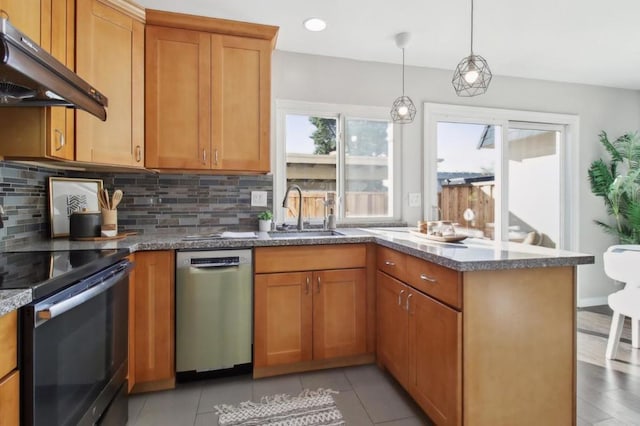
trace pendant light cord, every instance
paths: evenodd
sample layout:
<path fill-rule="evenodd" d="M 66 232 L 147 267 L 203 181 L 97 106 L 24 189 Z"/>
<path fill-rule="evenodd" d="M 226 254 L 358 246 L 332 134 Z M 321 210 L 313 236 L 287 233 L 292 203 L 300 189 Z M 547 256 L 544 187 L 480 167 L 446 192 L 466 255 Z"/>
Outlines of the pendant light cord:
<path fill-rule="evenodd" d="M 473 55 L 473 22 L 474 8 L 474 4 L 473 0 L 471 0 L 471 41 L 471 55 Z"/>
<path fill-rule="evenodd" d="M 406 49 L 402 48 L 402 94 L 404 97 L 405 89 L 405 50 Z"/>

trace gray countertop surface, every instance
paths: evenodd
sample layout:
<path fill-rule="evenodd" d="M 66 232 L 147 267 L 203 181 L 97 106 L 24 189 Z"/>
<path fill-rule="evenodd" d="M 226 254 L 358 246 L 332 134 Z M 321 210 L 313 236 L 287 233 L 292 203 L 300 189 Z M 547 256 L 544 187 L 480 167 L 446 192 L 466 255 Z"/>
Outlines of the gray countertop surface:
<path fill-rule="evenodd" d="M 165 234 L 129 236 L 124 239 L 94 242 L 70 241 L 65 239 L 47 240 L 36 242 L 17 248 L 12 248 L 12 251 L 104 249 L 127 248 L 132 252 L 155 250 L 184 250 L 243 248 L 271 246 L 312 245 L 325 244 L 343 244 L 371 242 L 415 256 L 458 271 L 472 271 L 572 266 L 594 263 L 594 256 L 590 255 L 515 243 L 490 241 L 471 238 L 455 243 L 443 243 L 429 240 L 413 234 L 409 228 L 345 228 L 336 230 L 343 235 L 293 238 L 273 238 L 266 232 L 256 232 L 254 238 L 219 238 L 185 239 L 185 235 Z M 30 290 L 0 290 L 0 315 L 31 302 Z"/>

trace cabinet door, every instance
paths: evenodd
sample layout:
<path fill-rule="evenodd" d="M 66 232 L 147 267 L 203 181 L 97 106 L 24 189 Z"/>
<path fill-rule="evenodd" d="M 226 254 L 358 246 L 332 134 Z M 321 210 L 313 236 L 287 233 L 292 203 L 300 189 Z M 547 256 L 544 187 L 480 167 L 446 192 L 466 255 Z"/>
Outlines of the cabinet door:
<path fill-rule="evenodd" d="M 128 388 L 127 390 L 130 394 L 135 384 L 136 375 L 135 372 L 135 365 L 136 361 L 135 346 L 136 320 L 135 322 L 136 313 L 135 306 L 136 308 L 135 287 L 136 279 L 135 254 L 132 253 L 126 258 L 134 264 L 134 268 L 131 270 L 129 278 L 129 307 L 128 311 L 129 319 L 128 330 L 129 334 L 128 349 Z"/>
<path fill-rule="evenodd" d="M 146 90 L 145 118 L 146 122 L 146 167 L 151 168 L 182 169 L 211 169 L 211 35 L 207 33 L 147 25 L 146 30 L 145 72 Z"/>
<path fill-rule="evenodd" d="M 270 171 L 270 94 L 271 50 L 270 41 L 229 36 L 213 36 L 212 54 L 213 104 L 212 126 L 213 136 L 213 168 L 222 170 L 266 172 Z"/>
<path fill-rule="evenodd" d="M 0 140 L 0 155 L 7 157 L 34 158 L 38 159 L 47 157 L 74 160 L 74 130 L 73 111 L 64 107 L 30 108 L 18 107 L 20 108 L 3 108 L 0 118 L 0 126 L 3 130 L 3 136 Z M 74 29 L 74 0 L 0 0 L 0 9 L 6 11 L 12 25 L 32 39 L 62 63 L 73 69 L 74 62 L 73 39 Z"/>
<path fill-rule="evenodd" d="M 319 360 L 362 354 L 366 353 L 366 269 L 351 269 L 314 272 L 312 281 L 313 291 L 313 360 Z"/>
<path fill-rule="evenodd" d="M 4 378 L 0 378 L 0 426 L 19 426 L 19 375 L 18 371 L 15 371 Z"/>
<path fill-rule="evenodd" d="M 52 1 L 50 10 L 51 16 L 50 34 L 50 54 L 70 68 L 74 69 L 75 54 L 73 41 L 75 34 L 75 0 L 64 0 L 62 1 Z M 47 126 L 46 131 L 46 153 L 47 157 L 69 160 L 75 160 L 75 128 L 74 113 L 73 109 L 58 107 L 45 108 Z"/>
<path fill-rule="evenodd" d="M 437 425 L 457 425 L 461 420 L 461 362 L 462 314 L 416 291 L 412 291 L 408 304 L 409 308 L 409 380 L 408 391 Z"/>
<path fill-rule="evenodd" d="M 155 389 L 174 387 L 175 378 L 174 355 L 175 351 L 174 338 L 175 311 L 174 272 L 175 264 L 173 251 L 150 251 L 136 253 L 135 292 L 134 320 L 135 332 L 135 379 L 136 385 L 146 382 L 157 382 L 161 384 Z"/>
<path fill-rule="evenodd" d="M 50 12 L 51 4 L 51 0 L 0 0 L 0 9 L 6 12 L 12 25 L 28 36 L 30 38 L 40 44 L 44 49 L 49 50 L 49 41 L 43 43 L 41 35 L 42 29 L 41 17 L 45 18 L 46 14 Z"/>
<path fill-rule="evenodd" d="M 377 326 L 378 334 L 377 351 L 379 359 L 385 367 L 405 388 L 408 383 L 408 335 L 409 329 L 407 312 L 405 308 L 409 292 L 409 288 L 397 280 L 382 272 L 378 271 L 377 276 Z"/>
<path fill-rule="evenodd" d="M 140 112 L 143 107 L 141 101 L 143 86 L 139 76 L 143 69 L 144 35 L 144 25 L 131 17 L 97 0 L 77 1 L 76 42 L 76 72 L 108 97 L 107 120 L 104 122 L 91 115 L 81 111 L 76 113 L 76 160 L 88 162 L 131 166 L 136 165 L 143 166 L 141 154 L 143 141 L 141 133 Z"/>
<path fill-rule="evenodd" d="M 256 368 L 312 360 L 312 306 L 311 273 L 300 272 L 294 273 L 255 274 L 254 311 L 254 364 Z"/>

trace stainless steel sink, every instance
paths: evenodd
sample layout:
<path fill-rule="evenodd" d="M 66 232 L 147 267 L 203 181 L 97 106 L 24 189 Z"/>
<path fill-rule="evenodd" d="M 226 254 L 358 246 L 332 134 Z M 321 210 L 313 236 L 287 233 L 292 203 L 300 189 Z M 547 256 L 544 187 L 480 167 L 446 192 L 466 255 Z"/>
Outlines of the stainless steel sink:
<path fill-rule="evenodd" d="M 283 231 L 279 232 L 277 231 L 268 233 L 271 238 L 276 239 L 297 239 L 302 238 L 321 237 L 340 236 L 344 236 L 344 234 L 337 231 L 331 230 L 310 230 L 308 231 Z"/>

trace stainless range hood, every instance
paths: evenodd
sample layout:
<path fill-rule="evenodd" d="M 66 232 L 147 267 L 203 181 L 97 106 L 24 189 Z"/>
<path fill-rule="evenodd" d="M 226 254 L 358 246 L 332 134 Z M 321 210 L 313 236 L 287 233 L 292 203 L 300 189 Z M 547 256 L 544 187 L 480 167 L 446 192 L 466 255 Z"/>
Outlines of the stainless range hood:
<path fill-rule="evenodd" d="M 82 109 L 105 121 L 108 102 L 106 97 L 11 25 L 7 18 L 1 18 L 0 23 L 0 106 L 23 106 L 28 107 L 51 106 L 62 106 Z"/>

